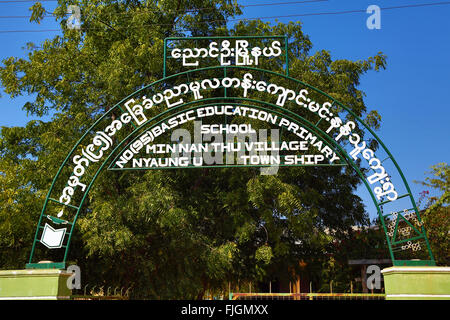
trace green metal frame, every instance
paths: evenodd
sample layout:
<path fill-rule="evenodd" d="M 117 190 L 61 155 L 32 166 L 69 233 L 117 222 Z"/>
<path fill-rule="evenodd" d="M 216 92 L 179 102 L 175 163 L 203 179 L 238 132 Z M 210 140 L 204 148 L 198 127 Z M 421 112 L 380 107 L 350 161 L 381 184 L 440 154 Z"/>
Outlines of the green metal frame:
<path fill-rule="evenodd" d="M 201 99 L 183 104 L 160 113 L 141 126 L 137 127 L 133 124 L 134 130 L 114 148 L 98 169 L 87 187 L 78 206 L 72 205 L 67 206 L 77 210 L 73 222 L 63 221 L 71 226 L 66 245 L 63 246 L 65 250 L 63 261 L 51 264 L 33 263 L 36 242 L 39 242 L 38 236 L 42 225 L 43 217 L 47 216 L 46 209 L 49 201 L 58 202 L 50 197 L 56 182 L 65 166 L 85 137 L 90 133 L 95 132 L 95 128 L 102 120 L 107 119 L 113 111 L 124 112 L 120 106 L 127 100 L 152 87 L 178 77 L 189 75 L 208 70 L 216 70 L 224 73 L 228 69 L 236 69 L 260 72 L 291 81 L 308 88 L 321 95 L 341 108 L 354 118 L 356 122 L 371 134 L 388 156 L 385 160 L 390 159 L 398 172 L 406 189 L 407 193 L 398 197 L 398 199 L 408 197 L 411 203 L 414 211 L 419 222 L 421 221 L 419 212 L 410 189 L 403 173 L 391 153 L 384 144 L 368 125 L 347 107 L 327 94 L 299 80 L 291 78 L 287 75 L 280 74 L 272 71 L 249 67 L 233 66 L 226 67 L 207 67 L 183 72 L 163 78 L 138 90 L 123 99 L 98 119 L 94 123 L 82 136 L 66 157 L 54 178 L 47 196 L 39 219 L 27 268 L 64 268 L 68 255 L 68 250 L 76 221 L 82 209 L 83 204 L 96 179 L 107 163 L 109 163 L 112 156 L 116 154 L 127 140 L 133 137 L 137 138 L 142 130 L 161 117 L 174 111 L 193 104 L 201 104 L 190 108 L 193 109 L 201 107 L 203 102 L 208 102 L 204 105 L 211 105 L 213 100 L 239 100 L 250 103 L 259 103 L 270 107 L 276 110 L 253 105 L 252 107 L 268 110 L 273 113 L 277 113 L 303 124 L 324 141 L 333 146 L 334 151 L 351 166 L 355 169 L 368 190 L 375 205 L 385 233 L 393 265 L 435 265 L 434 258 L 423 226 L 418 230 L 419 236 L 409 239 L 405 239 L 398 241 L 393 241 L 389 238 L 386 225 L 384 220 L 387 215 L 383 215 L 382 207 L 391 201 L 378 202 L 364 175 L 345 149 L 341 146 L 331 137 L 318 127 L 319 121 L 315 124 L 289 110 L 265 101 L 239 97 L 230 97 L 225 93 L 223 97 Z M 392 246 L 400 243 L 423 238 L 426 244 L 429 256 L 429 260 L 396 260 Z M 392 239 L 396 239 L 397 227 Z M 401 217 L 401 213 L 397 214 Z"/>

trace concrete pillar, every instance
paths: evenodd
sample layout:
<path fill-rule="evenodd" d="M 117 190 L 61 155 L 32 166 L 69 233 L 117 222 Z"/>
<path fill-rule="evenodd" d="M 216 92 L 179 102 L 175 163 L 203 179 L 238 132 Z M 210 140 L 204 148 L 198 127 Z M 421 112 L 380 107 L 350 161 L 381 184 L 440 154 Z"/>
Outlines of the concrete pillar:
<path fill-rule="evenodd" d="M 414 266 L 406 267 L 392 267 L 381 270 L 384 278 L 386 297 L 387 300 L 450 300 L 450 267 L 432 267 L 428 266 L 424 267 L 418 267 Z"/>
<path fill-rule="evenodd" d="M 67 286 L 67 280 L 73 273 L 68 273 L 64 270 L 54 269 L 26 269 L 24 270 L 0 270 L 0 300 L 46 300 L 69 299 L 71 295 L 71 291 Z"/>

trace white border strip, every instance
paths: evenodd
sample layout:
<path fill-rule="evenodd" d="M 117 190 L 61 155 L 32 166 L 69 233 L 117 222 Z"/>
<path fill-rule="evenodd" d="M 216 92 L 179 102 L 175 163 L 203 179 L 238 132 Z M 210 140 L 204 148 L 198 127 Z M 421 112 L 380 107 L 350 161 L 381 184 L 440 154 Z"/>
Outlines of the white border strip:
<path fill-rule="evenodd" d="M 450 274 L 450 267 L 392 267 L 384 269 L 380 272 L 384 273 L 391 272 L 413 271 L 416 272 L 449 272 Z"/>
<path fill-rule="evenodd" d="M 390 294 L 386 295 L 386 298 L 390 297 L 407 298 L 445 298 L 450 299 L 450 295 L 439 295 L 421 294 Z"/>
<path fill-rule="evenodd" d="M 70 299 L 70 296 L 28 296 L 24 296 L 22 297 L 0 297 L 0 300 L 58 300 L 63 299 L 67 300 Z"/>

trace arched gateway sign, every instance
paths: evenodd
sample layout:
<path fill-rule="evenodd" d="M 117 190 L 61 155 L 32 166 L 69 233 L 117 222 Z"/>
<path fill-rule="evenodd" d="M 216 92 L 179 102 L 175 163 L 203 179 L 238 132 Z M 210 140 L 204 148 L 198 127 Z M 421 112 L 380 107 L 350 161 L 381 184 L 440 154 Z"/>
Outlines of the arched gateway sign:
<path fill-rule="evenodd" d="M 103 114 L 83 135 L 69 153 L 55 176 L 45 201 L 39 220 L 27 268 L 65 268 L 70 243 L 76 223 L 85 199 L 101 171 L 217 167 L 260 167 L 261 174 L 275 174 L 281 166 L 350 166 L 357 172 L 371 196 L 384 229 L 393 265 L 435 265 L 420 215 L 404 175 L 390 152 L 368 125 L 343 104 L 325 93 L 299 80 L 289 77 L 288 38 L 283 36 L 266 37 L 186 38 L 167 38 L 164 43 L 164 78 L 144 87 L 127 97 Z M 195 67 L 166 77 L 167 63 L 174 65 L 175 69 Z M 275 64 L 282 65 L 286 71 L 285 75 L 266 70 Z M 56 263 L 35 263 L 43 258 L 61 261 Z M 189 47 L 181 49 L 172 45 L 185 41 Z"/>

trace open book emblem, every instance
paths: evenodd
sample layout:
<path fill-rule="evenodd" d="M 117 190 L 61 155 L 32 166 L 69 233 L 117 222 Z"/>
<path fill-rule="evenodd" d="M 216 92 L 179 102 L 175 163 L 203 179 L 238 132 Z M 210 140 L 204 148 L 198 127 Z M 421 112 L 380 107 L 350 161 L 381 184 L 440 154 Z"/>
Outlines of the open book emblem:
<path fill-rule="evenodd" d="M 50 249 L 57 248 L 61 248 L 66 231 L 66 228 L 59 229 L 55 229 L 50 226 L 50 225 L 46 223 L 42 234 L 40 242 Z"/>

